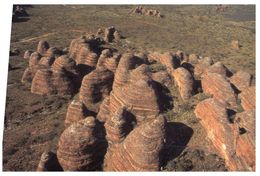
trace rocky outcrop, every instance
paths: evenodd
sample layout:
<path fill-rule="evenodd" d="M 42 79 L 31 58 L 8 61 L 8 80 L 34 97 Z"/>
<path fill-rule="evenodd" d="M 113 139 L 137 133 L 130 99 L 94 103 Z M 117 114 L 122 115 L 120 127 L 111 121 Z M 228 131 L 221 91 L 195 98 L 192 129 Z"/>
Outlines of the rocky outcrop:
<path fill-rule="evenodd" d="M 141 6 L 139 6 L 135 8 L 131 11 L 131 13 L 141 15 L 148 16 L 159 17 L 159 18 L 163 17 L 159 11 L 154 9 L 147 9 Z"/>
<path fill-rule="evenodd" d="M 87 107 L 87 104 L 92 103 L 96 103 L 102 100 L 107 96 L 108 96 L 110 92 L 112 89 L 112 87 L 114 76 L 113 72 L 103 68 L 98 68 L 96 69 L 84 77 L 80 88 L 80 99 Z"/>
<path fill-rule="evenodd" d="M 82 120 L 81 120 L 76 123 L 74 123 L 67 128 L 65 130 L 61 135 L 58 145 L 57 156 L 58 160 L 64 171 L 94 171 L 98 169 L 101 165 L 104 154 L 104 140 L 98 135 L 100 129 L 98 129 L 94 117 L 88 117 Z"/>
<path fill-rule="evenodd" d="M 179 92 L 181 97 L 184 101 L 188 101 L 191 96 L 193 95 L 194 81 L 193 76 L 191 75 L 189 71 L 184 68 L 180 67 L 172 72 L 172 76 L 174 77 L 175 82 L 178 87 Z"/>
<path fill-rule="evenodd" d="M 207 94 L 211 95 L 224 106 L 229 108 L 234 109 L 237 107 L 236 100 L 236 95 L 234 91 L 231 86 L 231 84 L 227 81 L 225 77 L 219 74 L 215 73 L 207 73 L 209 74 L 204 74 L 202 79 L 201 81 L 203 92 Z"/>
<path fill-rule="evenodd" d="M 31 68 L 26 68 L 26 69 L 23 74 L 21 81 L 22 83 L 31 82 L 32 82 L 33 76 L 33 74 L 31 70 L 29 69 Z"/>
<path fill-rule="evenodd" d="M 244 110 L 246 111 L 250 110 L 254 110 L 256 107 L 256 101 L 255 86 L 250 86 L 252 87 L 249 87 L 243 90 L 239 95 L 239 96 L 241 100 L 241 104 Z"/>
<path fill-rule="evenodd" d="M 158 171 L 160 167 L 160 153 L 164 145 L 165 135 L 165 126 L 166 120 L 161 116 L 153 119 L 149 121 L 142 124 L 134 129 L 118 147 L 116 151 L 111 154 L 110 160 L 106 164 L 105 170 L 108 171 Z"/>
<path fill-rule="evenodd" d="M 86 118 L 87 114 L 87 109 L 84 104 L 80 101 L 76 100 L 73 100 L 70 104 L 67 110 L 67 112 L 65 122 L 65 127 L 67 127 L 71 125 L 71 124 L 79 121 Z"/>
<path fill-rule="evenodd" d="M 207 69 L 214 63 L 212 59 L 210 57 L 206 57 L 202 59 L 201 59 L 198 64 L 195 65 L 194 70 L 194 75 L 198 77 L 199 77 L 203 74 L 204 74 Z"/>
<path fill-rule="evenodd" d="M 169 75 L 166 71 L 157 71 L 159 72 L 152 73 L 151 77 L 152 77 L 153 80 L 161 84 L 162 85 L 166 86 L 166 87 L 170 85 L 171 83 L 171 79 Z"/>
<path fill-rule="evenodd" d="M 231 48 L 235 50 L 239 50 L 241 46 L 242 45 L 240 45 L 238 40 L 232 40 L 231 44 Z"/>
<path fill-rule="evenodd" d="M 232 76 L 232 72 L 229 70 L 228 69 L 224 64 L 220 62 L 217 62 L 212 65 L 208 67 L 209 68 L 205 70 L 206 74 L 209 73 L 215 73 L 219 74 L 223 76 L 229 77 Z"/>
<path fill-rule="evenodd" d="M 40 40 L 38 44 L 37 49 L 36 51 L 42 55 L 45 55 L 47 51 L 50 47 L 47 41 L 43 40 Z"/>
<path fill-rule="evenodd" d="M 246 111 L 236 114 L 236 122 L 238 125 L 238 129 L 240 133 L 240 134 L 237 139 L 236 150 L 236 154 L 238 157 L 240 161 L 240 166 L 239 170 L 247 170 L 254 171 L 255 169 L 255 161 L 256 159 L 255 152 L 255 111 L 253 110 L 249 110 L 251 111 Z"/>
<path fill-rule="evenodd" d="M 195 111 L 196 117 L 200 119 L 200 122 L 205 129 L 208 137 L 212 142 L 218 154 L 225 159 L 226 164 L 228 165 L 230 169 L 235 170 L 236 170 L 236 164 L 233 157 L 236 151 L 236 141 L 235 141 L 237 134 L 237 132 L 228 119 L 228 114 L 227 110 L 224 106 L 214 99 L 210 98 L 212 99 L 207 99 L 197 104 Z"/>
<path fill-rule="evenodd" d="M 240 91 L 242 91 L 250 86 L 251 86 L 252 82 L 252 76 L 248 73 L 244 71 L 241 70 L 237 72 L 229 79 L 232 84 Z"/>

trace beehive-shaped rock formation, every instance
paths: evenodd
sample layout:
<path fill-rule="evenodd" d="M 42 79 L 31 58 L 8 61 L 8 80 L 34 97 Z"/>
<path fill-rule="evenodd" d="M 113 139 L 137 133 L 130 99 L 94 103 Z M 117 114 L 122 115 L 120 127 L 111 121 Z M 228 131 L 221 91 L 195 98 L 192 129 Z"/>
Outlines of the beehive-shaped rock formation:
<path fill-rule="evenodd" d="M 92 171 L 97 170 L 100 166 L 102 162 L 104 153 L 104 148 L 103 139 L 96 134 L 98 129 L 94 117 L 88 117 L 84 119 L 70 125 L 62 134 L 59 140 L 57 154 L 58 160 L 64 171 Z"/>
<path fill-rule="evenodd" d="M 64 70 L 56 71 L 57 70 L 52 71 L 51 69 L 39 69 L 33 78 L 31 88 L 31 92 L 36 94 L 45 95 L 51 95 L 55 94 L 62 95 L 72 95 L 74 92 L 74 87 L 73 83 Z"/>
<path fill-rule="evenodd" d="M 244 71 L 241 70 L 237 72 L 230 78 L 230 82 L 240 91 L 242 91 L 248 87 L 251 86 L 252 82 L 252 76 L 248 73 Z"/>
<path fill-rule="evenodd" d="M 239 50 L 241 46 L 238 40 L 232 40 L 231 43 L 231 48 L 235 50 Z"/>
<path fill-rule="evenodd" d="M 161 107 L 159 103 L 157 90 L 152 80 L 150 79 L 146 80 L 142 79 L 138 80 L 132 81 L 131 82 L 124 86 L 120 89 L 113 90 L 110 94 L 110 115 L 114 115 L 118 108 L 124 105 L 128 107 L 128 111 L 132 113 L 136 117 L 137 123 L 142 121 L 147 118 L 153 118 L 159 114 Z"/>
<path fill-rule="evenodd" d="M 236 100 L 236 96 L 233 89 L 232 90 L 231 84 L 227 81 L 225 77 L 219 74 L 215 73 L 209 73 L 204 75 L 201 81 L 203 92 L 207 94 L 213 95 L 213 99 L 214 98 L 226 107 L 233 109 L 237 107 Z"/>
<path fill-rule="evenodd" d="M 31 90 L 32 93 L 43 95 L 50 95 L 54 93 L 54 88 L 52 80 L 52 74 L 53 74 L 51 70 L 47 69 L 41 69 L 37 71 L 32 81 Z"/>
<path fill-rule="evenodd" d="M 59 57 L 58 57 L 53 64 L 52 67 L 53 70 L 57 70 L 58 71 L 64 69 L 69 72 L 70 72 L 74 73 L 76 69 L 76 62 L 72 59 L 67 56 L 67 55 L 63 55 Z"/>
<path fill-rule="evenodd" d="M 199 61 L 199 56 L 193 53 L 194 54 L 190 54 L 188 58 L 188 62 L 192 64 L 197 64 Z"/>
<path fill-rule="evenodd" d="M 96 66 L 98 60 L 98 56 L 96 52 L 92 49 L 97 47 L 91 45 L 95 45 L 92 39 L 88 39 L 85 37 L 80 37 L 82 38 L 72 40 L 69 50 L 69 57 L 74 59 L 75 60 L 77 64 L 84 64 L 92 67 Z"/>
<path fill-rule="evenodd" d="M 108 96 L 110 92 L 112 89 L 112 87 L 114 76 L 113 72 L 103 68 L 97 68 L 89 74 L 84 77 L 81 85 L 80 92 L 80 100 L 87 106 L 88 103 L 95 103 L 101 100 L 103 100 L 104 97 Z"/>
<path fill-rule="evenodd" d="M 87 114 L 87 109 L 84 104 L 80 101 L 76 100 L 73 100 L 70 104 L 67 110 L 67 112 L 65 122 L 65 127 L 67 127 L 73 123 L 74 123 L 86 118 Z"/>
<path fill-rule="evenodd" d="M 21 81 L 23 83 L 27 82 L 31 82 L 33 78 L 33 74 L 31 70 L 29 69 L 31 68 L 26 68 L 26 69 L 23 74 Z"/>
<path fill-rule="evenodd" d="M 226 163 L 230 168 L 230 169 L 235 170 L 237 166 L 236 165 L 233 158 L 232 158 L 235 153 L 236 149 L 236 144 L 235 140 L 237 135 L 237 132 L 230 122 L 229 123 L 227 109 L 221 104 L 217 101 L 211 98 L 212 99 L 207 99 L 197 104 L 195 111 L 194 111 L 197 117 L 197 118 L 201 119 L 200 122 L 205 129 L 207 133 L 208 137 L 212 142 L 218 154 L 225 159 Z"/>
<path fill-rule="evenodd" d="M 166 71 L 157 71 L 159 72 L 152 73 L 151 77 L 152 77 L 153 80 L 161 84 L 161 85 L 168 86 L 170 85 L 171 81 L 171 79 L 169 75 Z"/>
<path fill-rule="evenodd" d="M 37 52 L 41 54 L 42 55 L 46 54 L 46 53 L 50 46 L 49 45 L 47 41 L 43 40 L 39 41 L 37 48 Z"/>
<path fill-rule="evenodd" d="M 106 164 L 105 170 L 108 171 L 158 171 L 160 167 L 160 158 L 159 156 L 164 144 L 165 136 L 165 125 L 166 121 L 165 121 L 164 117 L 160 116 L 142 124 L 134 129 L 118 147 L 116 151 L 112 153 L 110 160 Z"/>
<path fill-rule="evenodd" d="M 191 96 L 193 95 L 194 81 L 194 80 L 192 76 L 189 71 L 184 68 L 180 67 L 172 72 L 172 74 L 176 83 L 178 87 L 179 92 L 181 97 L 184 101 L 188 101 Z"/>
<path fill-rule="evenodd" d="M 254 110 L 256 107 L 256 99 L 255 86 L 250 86 L 252 87 L 249 87 L 243 90 L 239 95 L 239 96 L 241 100 L 241 104 L 244 110 L 246 111 L 250 110 Z"/>

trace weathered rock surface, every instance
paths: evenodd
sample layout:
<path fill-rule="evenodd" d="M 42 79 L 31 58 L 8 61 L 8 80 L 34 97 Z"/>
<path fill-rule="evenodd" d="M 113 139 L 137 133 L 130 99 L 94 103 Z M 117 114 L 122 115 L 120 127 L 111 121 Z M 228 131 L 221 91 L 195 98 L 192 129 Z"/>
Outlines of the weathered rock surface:
<path fill-rule="evenodd" d="M 100 101 L 104 99 L 105 97 L 109 95 L 109 94 L 112 89 L 112 87 L 114 76 L 113 72 L 103 68 L 98 68 L 96 69 L 84 77 L 81 85 L 80 92 L 80 99 L 87 107 L 87 104 L 91 103 L 95 103 Z"/>
<path fill-rule="evenodd" d="M 255 169 L 255 161 L 256 159 L 255 152 L 255 112 L 254 110 L 249 110 L 251 111 L 246 111 L 236 114 L 236 121 L 238 124 L 240 134 L 237 139 L 237 143 L 236 154 L 240 160 L 240 166 L 239 170 L 247 170 L 254 171 Z"/>
<path fill-rule="evenodd" d="M 193 95 L 194 81 L 194 80 L 192 76 L 189 71 L 184 68 L 180 67 L 172 72 L 172 76 L 173 76 L 176 83 L 178 87 L 181 98 L 185 101 L 188 101 L 191 96 Z"/>
<path fill-rule="evenodd" d="M 250 86 L 252 87 L 249 87 L 243 90 L 239 95 L 239 96 L 241 100 L 241 104 L 244 110 L 246 111 L 250 110 L 254 110 L 256 107 L 256 99 L 255 86 Z"/>
<path fill-rule="evenodd" d="M 33 52 L 30 57 L 29 62 L 29 67 L 33 67 L 37 65 L 40 61 L 41 59 L 41 55 L 37 52 Z"/>
<path fill-rule="evenodd" d="M 220 62 L 217 62 L 207 68 L 205 72 L 207 73 L 205 74 L 212 73 L 217 73 L 224 76 L 228 77 L 232 76 L 232 72 L 229 70 L 228 69 L 224 64 Z"/>
<path fill-rule="evenodd" d="M 134 129 L 118 147 L 116 151 L 112 153 L 111 157 L 105 168 L 106 171 L 158 171 L 160 167 L 160 153 L 163 147 L 165 138 L 165 125 L 166 121 L 165 121 L 164 117 L 160 116 L 142 124 Z"/>
<path fill-rule="evenodd" d="M 109 108 L 110 102 L 110 97 L 108 96 L 106 97 L 105 97 L 100 106 L 100 109 L 97 115 L 97 119 L 101 122 L 107 122 L 105 121 L 109 118 L 110 112 Z"/>
<path fill-rule="evenodd" d="M 166 86 L 166 87 L 170 85 L 171 81 L 171 79 L 169 75 L 166 71 L 161 71 L 153 73 L 152 74 L 151 76 L 153 80 L 161 84 L 162 85 Z"/>
<path fill-rule="evenodd" d="M 102 138 L 98 134 L 98 130 L 94 117 L 88 117 L 84 119 L 70 125 L 62 134 L 59 140 L 57 153 L 57 157 L 64 171 L 93 171 L 98 169 L 101 165 L 103 159 L 104 151 L 104 142 Z"/>
<path fill-rule="evenodd" d="M 215 73 L 207 73 L 209 74 L 204 74 L 202 79 L 201 81 L 203 92 L 207 94 L 214 96 L 212 97 L 214 98 L 226 107 L 233 109 L 237 107 L 236 100 L 236 96 L 233 89 L 232 90 L 231 84 L 227 81 L 225 77 L 219 74 Z"/>
<path fill-rule="evenodd" d="M 197 64 L 199 61 L 199 56 L 195 54 L 190 54 L 188 58 L 189 63 L 193 64 Z"/>
<path fill-rule="evenodd" d="M 227 110 L 224 106 L 214 99 L 210 98 L 203 101 L 197 104 L 195 111 L 196 117 L 200 119 L 200 122 L 205 129 L 207 134 L 209 138 L 212 142 L 218 154 L 225 159 L 226 163 L 229 167 L 230 169 L 235 170 L 237 166 L 235 162 L 234 163 L 233 155 L 235 154 L 236 150 L 236 141 L 235 141 L 237 134 L 237 132 L 228 119 L 228 115 Z"/>
<path fill-rule="evenodd" d="M 54 63 L 55 59 L 54 57 L 42 57 L 39 62 L 39 66 L 40 65 L 44 66 L 48 68 L 49 67 Z"/>
<path fill-rule="evenodd" d="M 237 72 L 229 79 L 232 84 L 240 91 L 242 91 L 248 87 L 251 86 L 252 82 L 252 76 L 248 73 L 244 71 L 241 70 Z"/>

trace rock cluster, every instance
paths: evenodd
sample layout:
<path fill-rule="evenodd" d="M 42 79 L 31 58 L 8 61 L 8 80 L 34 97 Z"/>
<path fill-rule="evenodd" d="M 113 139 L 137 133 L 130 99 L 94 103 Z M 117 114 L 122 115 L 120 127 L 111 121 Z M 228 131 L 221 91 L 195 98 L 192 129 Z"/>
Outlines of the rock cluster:
<path fill-rule="evenodd" d="M 149 16 L 157 17 L 161 18 L 163 17 L 159 11 L 154 9 L 147 9 L 141 6 L 139 6 L 135 8 L 131 11 L 131 13 L 140 15 Z"/>
<path fill-rule="evenodd" d="M 235 50 L 239 50 L 241 46 L 238 40 L 232 40 L 231 44 L 231 48 Z"/>
<path fill-rule="evenodd" d="M 119 41 L 122 37 L 121 33 L 113 26 L 109 27 L 108 27 L 104 29 L 100 28 L 98 29 L 97 34 L 97 35 L 102 37 L 104 40 L 105 41 L 110 43 L 114 41 Z"/>

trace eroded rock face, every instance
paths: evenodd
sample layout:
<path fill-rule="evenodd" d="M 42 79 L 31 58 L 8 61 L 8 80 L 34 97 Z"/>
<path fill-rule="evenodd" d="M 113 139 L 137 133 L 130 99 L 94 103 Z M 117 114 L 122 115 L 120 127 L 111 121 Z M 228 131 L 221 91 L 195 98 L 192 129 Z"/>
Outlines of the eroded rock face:
<path fill-rule="evenodd" d="M 84 77 L 81 85 L 80 92 L 80 99 L 87 107 L 87 104 L 91 103 L 95 103 L 102 100 L 107 96 L 108 96 L 110 92 L 112 89 L 112 87 L 114 76 L 113 72 L 103 68 L 98 68 L 96 69 Z"/>
<path fill-rule="evenodd" d="M 37 48 L 37 52 L 41 54 L 42 55 L 46 54 L 47 51 L 50 47 L 47 41 L 43 40 L 42 40 L 40 41 L 39 42 Z"/>
<path fill-rule="evenodd" d="M 205 129 L 207 133 L 209 138 L 212 142 L 218 154 L 225 159 L 226 163 L 229 167 L 231 169 L 235 170 L 236 168 L 236 164 L 234 161 L 233 155 L 235 154 L 236 148 L 236 144 L 235 140 L 237 135 L 237 132 L 228 119 L 228 115 L 227 110 L 224 106 L 214 99 L 210 98 L 203 101 L 197 104 L 195 111 L 196 117 L 200 119 L 200 122 Z"/>
<path fill-rule="evenodd" d="M 76 100 L 73 100 L 70 104 L 67 110 L 67 112 L 65 122 L 65 127 L 67 127 L 73 123 L 74 123 L 86 118 L 87 114 L 87 109 L 84 104 L 80 101 Z"/>
<path fill-rule="evenodd" d="M 248 73 L 244 71 L 241 70 L 237 72 L 229 79 L 232 84 L 240 91 L 242 91 L 248 87 L 251 86 L 252 82 L 252 76 Z"/>
<path fill-rule="evenodd" d="M 207 94 L 211 95 L 224 106 L 233 109 L 237 107 L 236 100 L 236 96 L 230 84 L 226 79 L 225 77 L 219 74 L 215 73 L 209 73 L 204 75 L 201 81 L 203 92 Z"/>
<path fill-rule="evenodd" d="M 199 61 L 199 56 L 193 53 L 194 54 L 190 54 L 188 58 L 189 63 L 193 64 L 197 64 Z"/>
<path fill-rule="evenodd" d="M 59 140 L 57 154 L 58 160 L 62 167 L 64 171 L 93 171 L 98 169 L 101 165 L 104 153 L 104 148 L 103 139 L 98 136 L 98 130 L 94 117 L 88 117 L 84 119 L 70 125 L 62 134 Z"/>
<path fill-rule="evenodd" d="M 153 80 L 161 84 L 161 85 L 165 85 L 166 87 L 170 85 L 171 81 L 171 79 L 169 75 L 166 71 L 161 71 L 153 73 L 152 74 L 151 76 Z"/>
<path fill-rule="evenodd" d="M 116 152 L 113 152 L 110 159 L 105 168 L 106 171 L 158 171 L 160 167 L 160 158 L 159 156 L 164 144 L 165 136 L 165 125 L 166 121 L 165 121 L 164 117 L 160 116 L 159 117 L 152 119 L 149 121 L 142 124 L 134 129 L 118 147 Z"/>
<path fill-rule="evenodd" d="M 21 81 L 22 83 L 31 82 L 33 78 L 33 74 L 30 68 L 26 68 L 26 69 L 23 74 Z"/>
<path fill-rule="evenodd" d="M 172 74 L 177 85 L 180 93 L 181 97 L 184 101 L 188 101 L 189 99 L 193 94 L 194 80 L 192 76 L 189 71 L 184 68 L 180 67 L 172 72 Z"/>
<path fill-rule="evenodd" d="M 254 110 L 256 107 L 255 102 L 256 104 L 255 86 L 250 86 L 252 87 L 249 87 L 243 90 L 239 95 L 239 96 L 241 100 L 241 104 L 244 110 L 246 111 L 250 110 Z"/>
<path fill-rule="evenodd" d="M 55 59 L 54 57 L 42 57 L 39 62 L 39 65 L 46 66 L 44 67 L 49 67 L 54 63 Z"/>
<path fill-rule="evenodd" d="M 255 169 L 255 158 L 256 160 L 255 151 L 255 111 L 253 110 L 249 110 L 251 111 L 246 111 L 236 114 L 236 122 L 238 125 L 238 129 L 239 127 L 240 134 L 237 139 L 237 143 L 236 154 L 240 160 L 240 165 L 239 170 L 247 170 L 254 171 Z"/>

